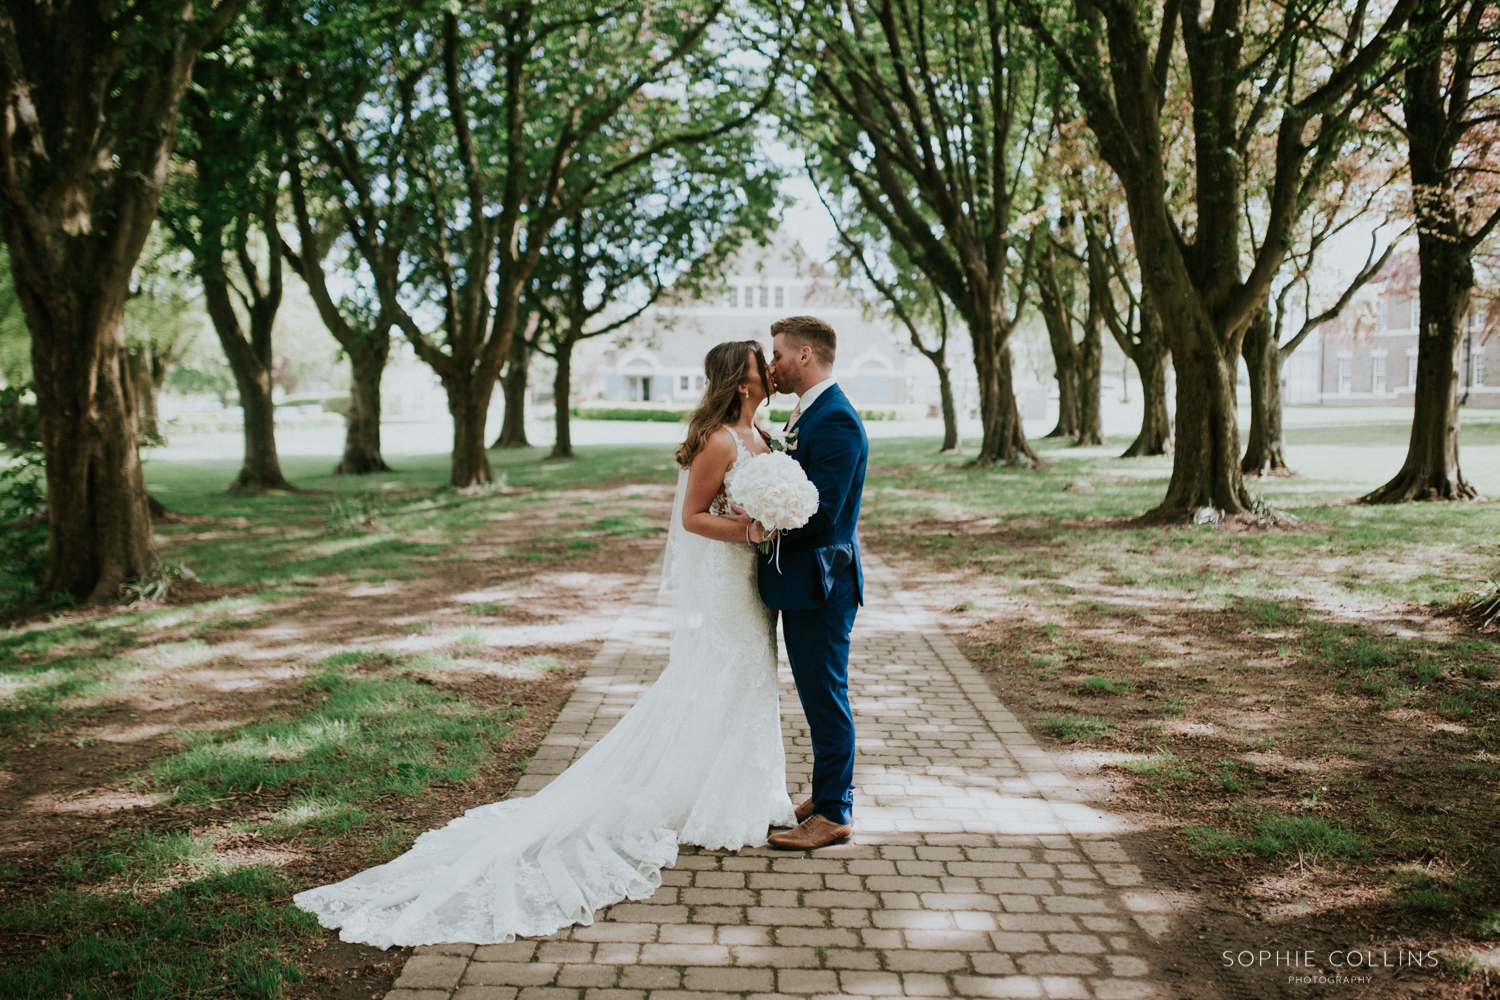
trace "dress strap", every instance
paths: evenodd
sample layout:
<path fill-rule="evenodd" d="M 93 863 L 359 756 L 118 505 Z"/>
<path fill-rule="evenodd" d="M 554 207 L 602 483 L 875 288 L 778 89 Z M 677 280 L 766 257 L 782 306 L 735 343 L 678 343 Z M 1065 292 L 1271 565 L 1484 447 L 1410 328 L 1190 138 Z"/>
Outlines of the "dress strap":
<path fill-rule="evenodd" d="M 737 459 L 746 456 L 750 454 L 749 450 L 744 443 L 740 435 L 736 432 L 728 425 L 723 425 L 724 429 L 730 434 L 735 444 L 737 455 Z"/>

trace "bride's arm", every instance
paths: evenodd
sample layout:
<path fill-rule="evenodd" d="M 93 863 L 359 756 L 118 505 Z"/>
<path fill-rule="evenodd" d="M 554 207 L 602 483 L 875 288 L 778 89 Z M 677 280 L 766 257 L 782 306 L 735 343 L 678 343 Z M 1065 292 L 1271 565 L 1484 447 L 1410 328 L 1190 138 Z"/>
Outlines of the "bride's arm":
<path fill-rule="evenodd" d="M 690 467 L 683 507 L 682 522 L 685 530 L 711 539 L 728 542 L 762 542 L 764 535 L 761 526 L 744 514 L 717 515 L 710 513 L 710 507 L 718 495 L 726 474 L 736 460 L 737 454 L 733 441 L 723 434 L 714 433 L 695 457 Z"/>

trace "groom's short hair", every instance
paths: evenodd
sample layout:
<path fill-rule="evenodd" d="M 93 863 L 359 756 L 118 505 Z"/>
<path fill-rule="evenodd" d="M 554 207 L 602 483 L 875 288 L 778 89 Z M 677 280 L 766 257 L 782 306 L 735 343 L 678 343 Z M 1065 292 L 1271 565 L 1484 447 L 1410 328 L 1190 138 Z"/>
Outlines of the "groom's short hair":
<path fill-rule="evenodd" d="M 781 319 L 771 325 L 772 336 L 780 335 L 800 345 L 804 344 L 812 347 L 814 353 L 823 367 L 831 368 L 835 361 L 836 347 L 836 335 L 831 326 L 821 319 L 810 316 L 794 316 Z"/>

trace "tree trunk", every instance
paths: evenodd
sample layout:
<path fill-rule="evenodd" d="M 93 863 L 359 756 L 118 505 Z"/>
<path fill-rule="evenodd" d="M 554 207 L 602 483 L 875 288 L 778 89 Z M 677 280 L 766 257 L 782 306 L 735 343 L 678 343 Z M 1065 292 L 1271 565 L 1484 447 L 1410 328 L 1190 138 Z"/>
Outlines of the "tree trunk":
<path fill-rule="evenodd" d="M 996 337 L 993 326 L 970 331 L 975 344 L 975 364 L 979 391 L 983 438 L 979 454 L 968 464 L 982 468 L 996 465 L 1033 467 L 1042 464 L 1027 442 L 1019 415 L 1012 377 L 1013 358 L 1008 344 Z"/>
<path fill-rule="evenodd" d="M 1042 315 L 1052 351 L 1059 394 L 1059 412 L 1057 425 L 1047 434 L 1046 438 L 1077 437 L 1079 433 L 1079 374 L 1080 352 L 1072 337 L 1071 320 L 1059 278 L 1053 253 L 1049 244 L 1041 253 L 1035 277 L 1039 300 L 1038 310 Z"/>
<path fill-rule="evenodd" d="M 352 325 L 339 309 L 327 286 L 320 240 L 315 231 L 304 188 L 301 160 L 295 157 L 288 165 L 291 201 L 301 249 L 299 254 L 284 240 L 275 241 L 281 252 L 303 278 L 325 327 L 348 355 L 351 366 L 350 402 L 346 418 L 346 441 L 342 459 L 333 471 L 333 475 L 358 475 L 391 471 L 383 458 L 381 447 L 381 385 L 390 350 L 392 320 L 389 310 L 382 308 L 370 327 Z M 367 263 L 379 282 L 389 281 L 389 256 L 370 252 L 368 246 L 361 247 Z M 350 220 L 350 228 L 358 241 L 359 227 Z"/>
<path fill-rule="evenodd" d="M 161 430 L 159 412 L 159 399 L 167 376 L 172 366 L 180 360 L 183 352 L 180 339 L 171 355 L 165 355 L 161 352 L 153 351 L 150 358 L 149 384 L 151 417 L 158 441 L 162 445 L 167 445 L 167 440 Z"/>
<path fill-rule="evenodd" d="M 342 459 L 333 471 L 333 475 L 358 475 L 391 471 L 383 458 L 381 446 L 381 384 L 389 353 L 389 335 L 374 339 L 380 346 L 349 352 L 351 367 L 350 403 L 346 421 L 346 441 Z"/>
<path fill-rule="evenodd" d="M 989 467 L 998 460 L 1001 451 L 998 436 L 998 415 L 1000 408 L 1000 389 L 992 341 L 982 333 L 976 333 L 974 337 L 975 343 L 974 360 L 979 401 L 979 408 L 982 436 L 979 454 L 969 463 L 976 467 Z"/>
<path fill-rule="evenodd" d="M 556 432 L 555 444 L 549 458 L 558 459 L 574 457 L 570 433 L 571 356 L 574 345 L 573 340 L 563 340 L 558 346 L 556 353 L 556 371 L 553 384 Z"/>
<path fill-rule="evenodd" d="M 530 358 L 534 348 L 519 332 L 512 337 L 507 369 L 501 381 L 504 398 L 504 414 L 500 434 L 491 447 L 501 449 L 515 449 L 531 447 L 526 435 L 525 420 Z"/>
<path fill-rule="evenodd" d="M 1479 141 L 1468 130 L 1488 127 L 1485 116 L 1470 110 L 1479 91 L 1470 91 L 1477 39 L 1455 44 L 1445 37 L 1445 21 L 1455 13 L 1449 5 L 1418 5 L 1408 21 L 1412 37 L 1421 40 L 1420 57 L 1407 60 L 1402 101 L 1418 241 L 1420 319 L 1415 403 L 1408 453 L 1402 468 L 1391 481 L 1359 499 L 1366 503 L 1395 503 L 1419 500 L 1476 500 L 1478 493 L 1463 477 L 1459 463 L 1458 359 L 1463 319 L 1467 313 L 1475 280 L 1471 257 L 1485 232 L 1483 225 L 1471 233 L 1469 214 L 1474 211 L 1473 178 L 1462 169 L 1466 154 L 1459 144 Z M 1471 14 L 1485 14 L 1484 7 L 1472 6 Z"/>
<path fill-rule="evenodd" d="M 485 445 L 485 431 L 490 398 L 494 389 L 493 381 L 471 377 L 461 380 L 445 381 L 450 411 L 454 422 L 454 437 L 450 483 L 460 489 L 494 482 Z"/>
<path fill-rule="evenodd" d="M 166 444 L 159 430 L 157 400 L 159 385 L 153 377 L 152 353 L 147 345 L 126 346 L 125 358 L 137 406 L 137 433 L 141 443 L 153 445 Z"/>
<path fill-rule="evenodd" d="M 1140 415 L 1140 431 L 1121 459 L 1139 459 L 1156 454 L 1172 454 L 1172 418 L 1167 412 L 1167 360 L 1172 354 L 1167 347 L 1167 337 L 1161 328 L 1161 318 L 1150 292 L 1143 288 L 1140 297 L 1140 334 L 1134 342 L 1128 337 L 1118 337 L 1121 347 L 1134 363 L 1140 376 L 1140 397 L 1142 404 Z"/>
<path fill-rule="evenodd" d="M 1167 406 L 1167 352 L 1163 348 L 1151 357 L 1143 350 L 1139 352 L 1135 363 L 1141 382 L 1143 405 L 1142 423 L 1137 437 L 1121 457 L 1145 457 L 1173 454 L 1172 423 Z"/>
<path fill-rule="evenodd" d="M 41 590 L 91 602 L 115 600 L 122 582 L 148 573 L 156 562 L 137 438 L 137 405 L 124 353 L 123 315 L 130 277 L 154 222 L 177 133 L 178 107 L 198 51 L 238 11 L 239 0 L 229 0 L 199 19 L 194 5 L 5 4 L 0 53 L 0 170 L 0 221 L 9 250 L 13 284 L 31 336 L 33 377 L 47 482 L 49 554 Z"/>
<path fill-rule="evenodd" d="M 1049 438 L 1077 438 L 1079 430 L 1078 395 L 1078 371 L 1073 367 L 1070 354 L 1059 357 L 1054 344 L 1055 374 L 1059 391 L 1059 412 L 1057 425 L 1045 436 Z"/>
<path fill-rule="evenodd" d="M 262 296 L 254 298 L 250 318 L 250 338 L 246 340 L 232 305 L 227 278 L 214 277 L 203 280 L 205 306 L 235 378 L 243 414 L 244 456 L 241 471 L 228 489 L 232 492 L 295 491 L 295 487 L 286 480 L 280 468 L 275 439 L 274 406 L 272 395 L 273 362 L 271 332 L 279 297 L 273 302 Z"/>
<path fill-rule="evenodd" d="M 1099 446 L 1105 443 L 1102 431 L 1101 402 L 1102 392 L 1102 318 L 1092 309 L 1091 314 L 1084 324 L 1084 337 L 1079 352 L 1079 364 L 1076 372 L 1077 446 Z"/>
<path fill-rule="evenodd" d="M 944 425 L 944 436 L 940 453 L 946 454 L 957 452 L 959 445 L 958 417 L 950 371 L 944 359 L 933 359 L 938 374 L 941 408 Z"/>
<path fill-rule="evenodd" d="M 230 492 L 262 492 L 270 490 L 296 490 L 281 473 L 275 439 L 274 407 L 270 374 L 269 370 L 246 372 L 235 370 L 242 410 L 245 454 L 241 470 L 229 488 Z"/>
<path fill-rule="evenodd" d="M 997 442 L 999 460 L 1008 467 L 1034 467 L 1041 464 L 1040 460 L 1030 447 L 1025 435 L 1013 386 L 1013 356 L 1008 344 L 1001 344 L 996 353 L 998 400 L 995 437 Z"/>
<path fill-rule="evenodd" d="M 1284 476 L 1295 474 L 1285 462 L 1282 426 L 1282 405 L 1280 391 L 1281 372 L 1286 356 L 1276 343 L 1272 321 L 1268 310 L 1261 310 L 1247 332 L 1242 351 L 1249 375 L 1251 422 L 1240 470 L 1246 476 Z"/>
<path fill-rule="evenodd" d="M 1239 514 L 1251 505 L 1240 468 L 1234 368 L 1207 346 L 1193 352 L 1182 350 L 1176 364 L 1176 436 L 1173 469 L 1166 496 L 1150 515 L 1174 519 L 1190 516 L 1196 511 L 1212 507 L 1224 514 Z"/>
<path fill-rule="evenodd" d="M 144 575 L 156 564 L 147 495 L 137 445 L 136 402 L 124 349 L 123 306 L 125 282 L 117 289 L 86 288 L 57 300 L 42 301 L 31 287 L 21 293 L 31 329 L 34 371 L 47 374 L 36 379 L 37 407 L 47 479 L 48 563 L 41 585 L 42 593 L 62 593 L 87 602 L 113 601 L 124 581 Z M 91 284 L 91 274 L 77 275 Z"/>
<path fill-rule="evenodd" d="M 1458 354 L 1461 343 L 1462 319 L 1467 312 L 1475 277 L 1468 256 L 1436 235 L 1419 230 L 1420 306 L 1420 329 L 1415 404 L 1408 454 L 1401 470 L 1391 481 L 1359 499 L 1366 503 L 1396 503 L 1420 500 L 1476 500 L 1478 493 L 1464 478 L 1459 465 Z"/>
<path fill-rule="evenodd" d="M 236 378 L 243 423 L 244 455 L 241 470 L 228 488 L 230 492 L 262 492 L 272 490 L 296 490 L 281 473 L 275 439 L 274 408 L 269 372 L 262 377 L 252 373 L 242 376 L 237 371 Z"/>

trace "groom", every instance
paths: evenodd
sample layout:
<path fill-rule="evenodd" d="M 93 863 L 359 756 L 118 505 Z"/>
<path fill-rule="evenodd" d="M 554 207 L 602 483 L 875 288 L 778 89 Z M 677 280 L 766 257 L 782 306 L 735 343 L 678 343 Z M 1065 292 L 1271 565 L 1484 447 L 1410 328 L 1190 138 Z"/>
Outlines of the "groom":
<path fill-rule="evenodd" d="M 831 376 L 837 340 L 833 329 L 819 318 L 800 316 L 779 320 L 771 326 L 774 347 L 770 373 L 777 391 L 800 396 L 787 427 L 790 455 L 799 462 L 819 492 L 820 507 L 805 526 L 782 533 L 779 557 L 765 555 L 759 564 L 759 592 L 768 607 L 781 610 L 787 652 L 815 750 L 811 797 L 796 808 L 797 828 L 769 836 L 770 846 L 787 850 L 807 850 L 847 841 L 852 833 L 853 776 L 855 732 L 848 695 L 849 637 L 862 596 L 862 573 L 857 525 L 869 446 L 859 415 Z"/>

